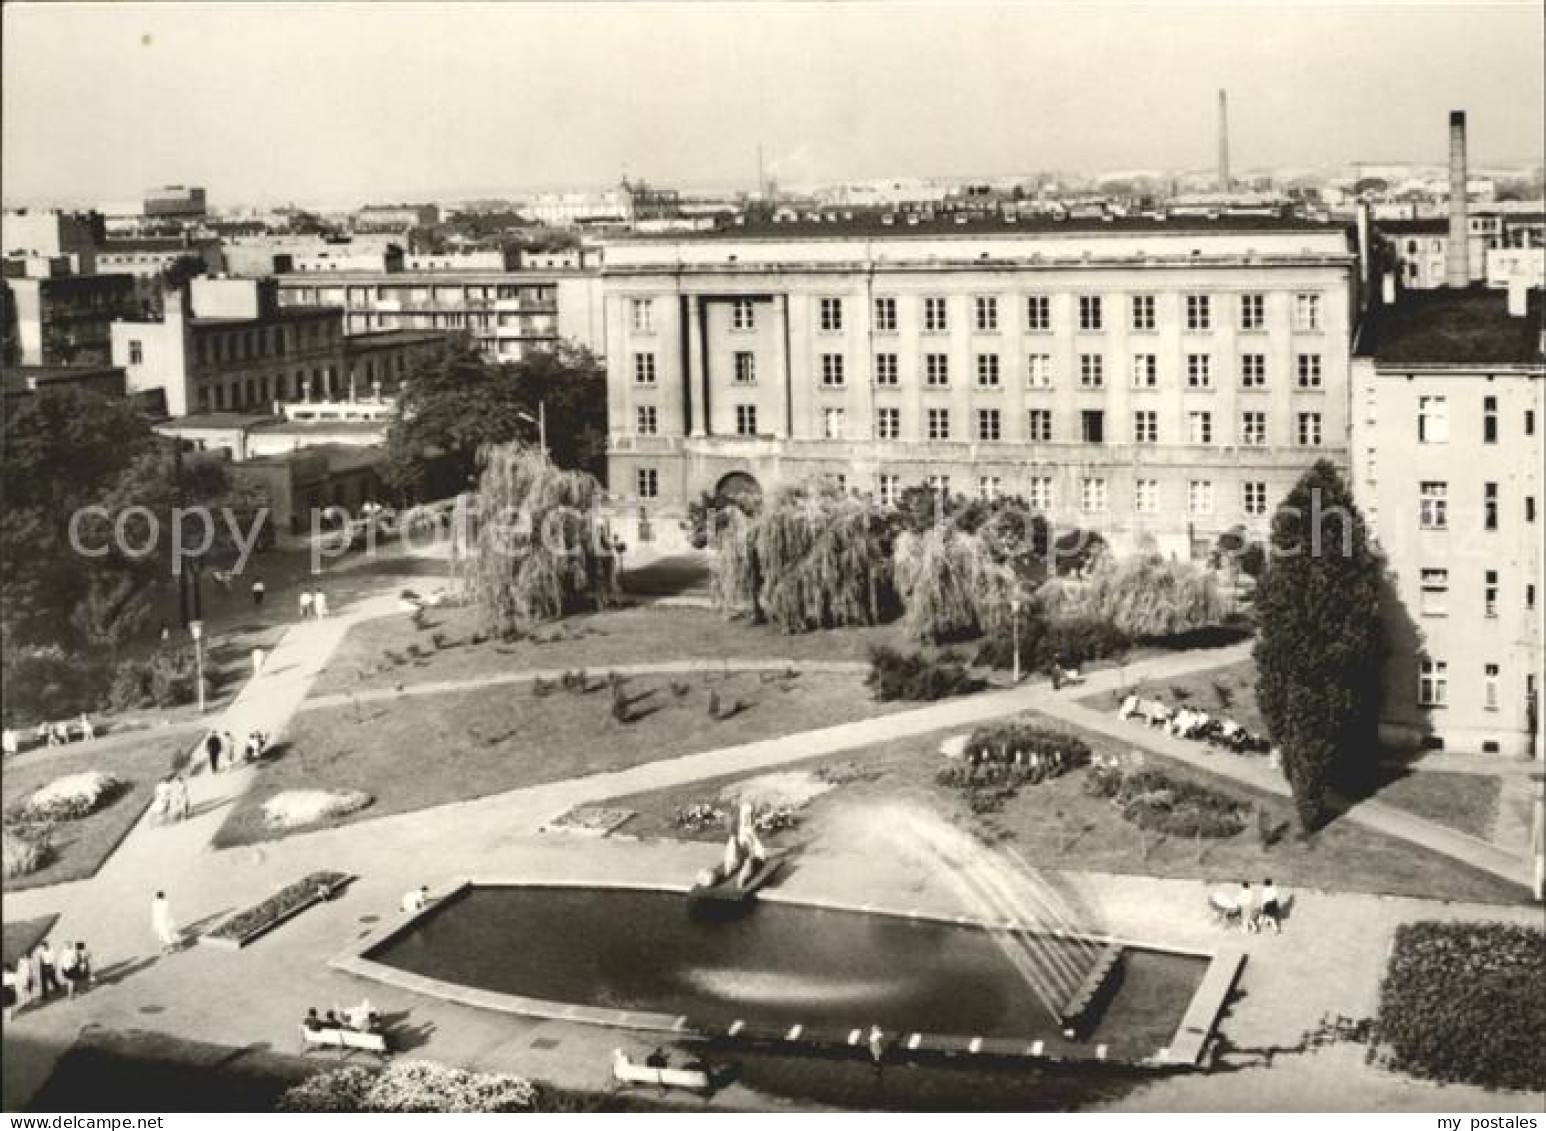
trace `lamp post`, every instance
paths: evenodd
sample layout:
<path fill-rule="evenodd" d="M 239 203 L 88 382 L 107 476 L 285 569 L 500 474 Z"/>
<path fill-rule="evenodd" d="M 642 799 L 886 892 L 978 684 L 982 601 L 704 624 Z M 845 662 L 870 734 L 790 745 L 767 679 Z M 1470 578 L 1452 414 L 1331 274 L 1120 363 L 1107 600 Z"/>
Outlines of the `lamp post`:
<path fill-rule="evenodd" d="M 1021 662 L 1019 628 L 1019 621 L 1022 604 L 1020 597 L 1017 595 L 1011 598 L 1010 604 L 1012 616 L 1012 637 L 1013 663 L 1012 682 L 1017 686 L 1021 679 Z"/>
<path fill-rule="evenodd" d="M 518 416 L 523 420 L 537 425 L 539 433 L 539 448 L 545 456 L 549 453 L 546 440 L 545 401 L 538 401 L 538 414 L 536 418 L 525 412 L 519 412 Z"/>
<path fill-rule="evenodd" d="M 194 620 L 189 623 L 188 628 L 195 645 L 196 669 L 197 701 L 199 714 L 203 714 L 206 709 L 205 687 L 203 670 L 202 649 L 203 623 L 199 620 Z"/>

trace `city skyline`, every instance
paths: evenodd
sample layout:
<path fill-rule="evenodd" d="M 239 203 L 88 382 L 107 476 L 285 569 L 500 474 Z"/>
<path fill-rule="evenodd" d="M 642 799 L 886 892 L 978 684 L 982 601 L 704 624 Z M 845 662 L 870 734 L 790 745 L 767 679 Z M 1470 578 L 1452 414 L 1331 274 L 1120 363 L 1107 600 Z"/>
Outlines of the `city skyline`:
<path fill-rule="evenodd" d="M 1475 166 L 1540 163 L 1542 126 L 1541 11 L 1525 4 L 1387 5 L 1348 9 L 1191 5 L 1065 7 L 1025 3 L 975 6 L 746 4 L 714 10 L 678 5 L 386 6 L 364 17 L 355 5 L 221 5 L 8 5 L 5 10 L 4 191 L 7 202 L 81 204 L 134 199 L 149 185 L 175 181 L 209 185 L 215 205 L 488 195 L 545 187 L 612 184 L 623 174 L 674 185 L 755 186 L 760 143 L 768 174 L 789 186 L 883 177 L 998 176 L 1037 171 L 1204 170 L 1214 163 L 1216 90 L 1229 89 L 1234 168 L 1324 168 L 1376 162 L 1441 164 L 1434 126 L 1451 107 L 1469 111 Z M 57 98 L 58 76 L 74 70 L 98 79 Z M 1437 66 L 1444 53 L 1467 60 L 1465 69 Z"/>

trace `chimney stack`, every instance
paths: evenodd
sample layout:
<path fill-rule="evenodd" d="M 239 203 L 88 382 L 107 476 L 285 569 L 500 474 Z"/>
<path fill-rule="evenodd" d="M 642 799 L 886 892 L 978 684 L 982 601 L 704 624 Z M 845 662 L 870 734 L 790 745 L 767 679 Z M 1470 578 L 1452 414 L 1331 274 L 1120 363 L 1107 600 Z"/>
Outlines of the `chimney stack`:
<path fill-rule="evenodd" d="M 1466 118 L 1465 111 L 1452 111 L 1450 115 L 1449 136 L 1449 224 L 1445 271 L 1445 286 L 1451 288 L 1466 288 L 1470 282 L 1469 259 L 1469 230 L 1467 198 Z"/>
<path fill-rule="evenodd" d="M 1220 192 L 1229 192 L 1231 187 L 1229 164 L 1228 116 L 1227 99 L 1227 92 L 1221 88 L 1218 93 L 1219 114 L 1218 123 L 1218 186 Z"/>

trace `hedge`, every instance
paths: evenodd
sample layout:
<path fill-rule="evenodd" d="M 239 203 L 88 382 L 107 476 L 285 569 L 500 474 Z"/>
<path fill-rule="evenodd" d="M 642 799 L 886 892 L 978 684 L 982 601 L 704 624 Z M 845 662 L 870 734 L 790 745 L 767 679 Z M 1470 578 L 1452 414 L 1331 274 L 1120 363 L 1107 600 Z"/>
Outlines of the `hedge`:
<path fill-rule="evenodd" d="M 1425 1079 L 1493 1087 L 1546 1091 L 1546 932 L 1526 926 L 1497 923 L 1452 923 L 1422 921 L 1399 926 L 1380 991 L 1375 1035 L 1390 1067 Z"/>

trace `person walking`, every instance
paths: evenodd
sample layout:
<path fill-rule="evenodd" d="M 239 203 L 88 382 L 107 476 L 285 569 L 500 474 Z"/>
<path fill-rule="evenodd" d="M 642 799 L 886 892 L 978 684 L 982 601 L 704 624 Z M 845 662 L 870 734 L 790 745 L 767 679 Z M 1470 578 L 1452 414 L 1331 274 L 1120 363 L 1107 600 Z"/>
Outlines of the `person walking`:
<path fill-rule="evenodd" d="M 255 609 L 261 609 L 263 605 L 266 592 L 265 584 L 261 578 L 256 578 L 252 584 L 251 589 L 251 593 L 253 604 Z"/>
<path fill-rule="evenodd" d="M 326 618 L 328 614 L 328 606 L 326 594 L 320 589 L 313 594 L 313 612 L 315 617 L 319 619 Z"/>
<path fill-rule="evenodd" d="M 172 801 L 172 788 L 170 778 L 160 780 L 155 784 L 150 811 L 151 818 L 158 824 L 163 824 L 169 819 Z"/>
<path fill-rule="evenodd" d="M 75 995 L 78 952 L 74 944 L 66 940 L 58 954 L 57 967 L 58 978 L 64 989 L 68 1000 L 72 1000 Z"/>
<path fill-rule="evenodd" d="M 60 986 L 56 971 L 56 957 L 48 939 L 46 938 L 39 943 L 34 952 L 38 978 L 39 996 L 44 999 L 60 990 Z"/>
<path fill-rule="evenodd" d="M 0 748 L 5 756 L 13 756 L 19 753 L 20 746 L 19 737 L 16 731 L 6 726 L 3 730 L 3 740 L 0 740 Z"/>
<path fill-rule="evenodd" d="M 221 738 L 217 732 L 211 731 L 205 741 L 205 746 L 210 774 L 218 773 L 221 748 Z"/>
<path fill-rule="evenodd" d="M 93 960 L 85 942 L 82 940 L 75 943 L 75 982 L 78 987 L 89 987 L 94 984 L 94 977 Z"/>
<path fill-rule="evenodd" d="M 170 809 L 172 819 L 180 822 L 188 817 L 190 805 L 186 778 L 178 774 L 171 782 Z"/>
<path fill-rule="evenodd" d="M 299 616 L 301 620 L 306 620 L 312 615 L 314 608 L 314 598 L 312 592 L 308 589 L 303 589 L 299 595 L 298 599 L 299 611 Z"/>
<path fill-rule="evenodd" d="M 158 891 L 154 897 L 151 909 L 151 919 L 153 930 L 158 940 L 163 954 L 175 952 L 181 943 L 181 935 L 176 925 L 169 902 L 164 891 Z"/>
<path fill-rule="evenodd" d="M 86 714 L 82 713 L 79 719 L 79 726 L 82 741 L 89 741 L 95 738 L 95 731 L 94 726 Z"/>
<path fill-rule="evenodd" d="M 253 676 L 255 678 L 261 675 L 266 657 L 266 653 L 262 647 L 254 647 L 251 652 L 251 660 Z"/>

